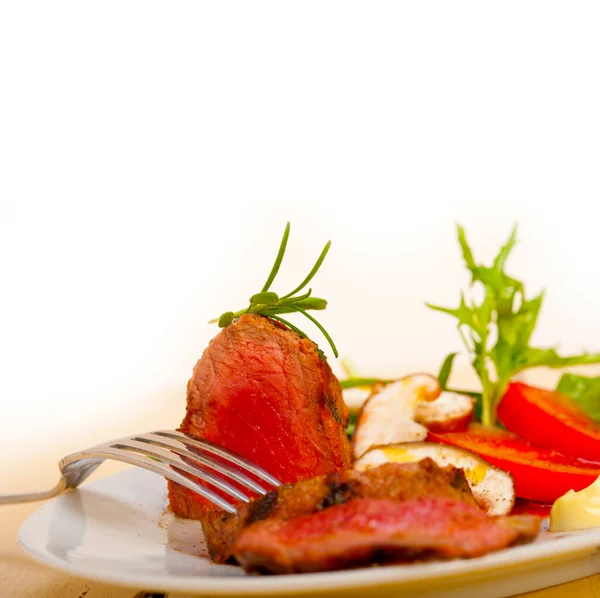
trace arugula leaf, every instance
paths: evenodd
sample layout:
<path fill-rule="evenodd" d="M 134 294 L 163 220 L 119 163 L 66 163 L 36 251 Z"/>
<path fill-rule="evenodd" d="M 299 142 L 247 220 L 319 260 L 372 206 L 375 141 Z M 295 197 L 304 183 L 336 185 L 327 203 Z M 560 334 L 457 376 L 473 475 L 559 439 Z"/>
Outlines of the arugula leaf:
<path fill-rule="evenodd" d="M 480 303 L 466 299 L 462 292 L 459 306 L 455 309 L 426 304 L 430 308 L 451 315 L 458 320 L 459 333 L 471 358 L 471 362 L 482 383 L 481 410 L 481 421 L 486 425 L 494 425 L 496 421 L 496 408 L 511 378 L 516 374 L 530 368 L 542 366 L 557 368 L 569 365 L 600 363 L 600 353 L 560 356 L 555 348 L 530 347 L 530 341 L 539 317 L 544 297 L 543 292 L 529 299 L 525 295 L 524 283 L 508 275 L 505 271 L 506 262 L 516 243 L 517 226 L 513 227 L 508 240 L 501 248 L 490 267 L 478 264 L 468 243 L 464 228 L 457 225 L 458 239 L 466 266 L 471 274 L 471 287 L 478 286 L 483 287 L 484 295 Z M 451 360 L 445 371 L 449 356 L 445 361 L 440 372 L 445 374 L 447 382 L 452 364 Z"/>
<path fill-rule="evenodd" d="M 570 396 L 591 418 L 600 423 L 600 377 L 593 377 L 593 378 L 567 373 L 561 377 L 557 386 L 556 390 Z"/>

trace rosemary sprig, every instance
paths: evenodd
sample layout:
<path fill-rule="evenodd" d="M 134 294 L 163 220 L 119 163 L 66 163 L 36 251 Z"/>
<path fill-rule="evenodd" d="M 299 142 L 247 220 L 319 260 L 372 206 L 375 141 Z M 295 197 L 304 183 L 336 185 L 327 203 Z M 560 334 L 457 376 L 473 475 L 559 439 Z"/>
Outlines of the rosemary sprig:
<path fill-rule="evenodd" d="M 289 221 L 286 225 L 276 258 L 269 275 L 261 291 L 251 296 L 249 300 L 249 307 L 235 312 L 229 311 L 224 313 L 218 318 L 211 320 L 210 324 L 218 322 L 219 327 L 227 327 L 237 318 L 244 314 L 256 314 L 271 318 L 284 324 L 303 338 L 307 338 L 306 334 L 288 321 L 280 317 L 283 314 L 298 312 L 315 324 L 325 337 L 331 347 L 335 357 L 338 357 L 338 351 L 331 337 L 322 325 L 306 311 L 310 310 L 322 310 L 326 308 L 328 302 L 323 298 L 312 297 L 312 288 L 300 295 L 296 294 L 304 289 L 314 277 L 320 268 L 331 246 L 331 241 L 328 241 L 319 256 L 313 267 L 303 281 L 292 291 L 282 296 L 269 290 L 279 271 L 287 246 L 290 229 Z"/>

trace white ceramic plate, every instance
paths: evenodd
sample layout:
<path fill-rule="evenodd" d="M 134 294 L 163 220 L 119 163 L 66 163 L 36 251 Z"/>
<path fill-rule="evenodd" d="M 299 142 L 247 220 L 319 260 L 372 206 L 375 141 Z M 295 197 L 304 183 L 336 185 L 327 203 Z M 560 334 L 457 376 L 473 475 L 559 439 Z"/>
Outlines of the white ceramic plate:
<path fill-rule="evenodd" d="M 177 520 L 167 511 L 166 484 L 159 476 L 142 470 L 131 469 L 95 482 L 50 501 L 25 521 L 19 532 L 19 544 L 37 561 L 75 575 L 139 589 L 191 593 L 207 596 L 288 596 L 308 593 L 326 595 L 344 591 L 344 596 L 361 595 L 398 595 L 400 591 L 404 597 L 438 598 L 469 597 L 486 598 L 507 596 L 538 589 L 600 572 L 600 528 L 577 533 L 557 535 L 543 534 L 535 544 L 512 548 L 477 559 L 371 568 L 329 573 L 280 576 L 247 576 L 237 567 L 212 564 L 206 557 L 198 522 Z"/>

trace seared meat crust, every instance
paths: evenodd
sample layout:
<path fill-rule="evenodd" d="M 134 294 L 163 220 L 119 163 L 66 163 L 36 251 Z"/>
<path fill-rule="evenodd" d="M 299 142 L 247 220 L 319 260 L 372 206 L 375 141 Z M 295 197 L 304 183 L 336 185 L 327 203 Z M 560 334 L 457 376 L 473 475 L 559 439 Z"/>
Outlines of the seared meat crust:
<path fill-rule="evenodd" d="M 241 505 L 236 515 L 220 512 L 206 513 L 202 520 L 205 537 L 211 557 L 215 562 L 225 562 L 231 555 L 231 546 L 240 531 L 247 526 L 266 519 L 285 520 L 310 514 L 360 498 L 387 498 L 400 501 L 413 499 L 426 495 L 462 501 L 472 506 L 476 505 L 463 471 L 452 467 L 440 468 L 429 458 L 416 463 L 388 463 L 363 472 L 349 470 L 300 481 L 294 484 L 283 486 L 245 505 Z"/>

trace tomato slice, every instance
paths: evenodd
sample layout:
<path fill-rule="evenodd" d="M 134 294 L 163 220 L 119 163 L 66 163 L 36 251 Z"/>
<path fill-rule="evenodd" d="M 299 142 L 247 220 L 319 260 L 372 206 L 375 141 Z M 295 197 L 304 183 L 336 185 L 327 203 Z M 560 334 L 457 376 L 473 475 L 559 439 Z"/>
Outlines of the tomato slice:
<path fill-rule="evenodd" d="M 510 384 L 498 407 L 497 414 L 499 419 L 505 427 L 525 439 L 540 446 L 553 449 L 563 454 L 592 461 L 600 461 L 600 426 L 595 422 L 567 396 L 559 392 L 546 390 L 521 383 L 515 382 Z"/>
<path fill-rule="evenodd" d="M 466 431 L 441 433 L 429 432 L 428 440 L 460 447 L 479 455 L 491 464 L 511 473 L 514 479 L 516 496 L 544 503 L 551 503 L 571 489 L 578 491 L 588 487 L 600 474 L 600 463 L 591 463 L 560 454 L 556 451 L 533 445 L 510 431 L 482 426 L 478 424 L 472 424 Z"/>

